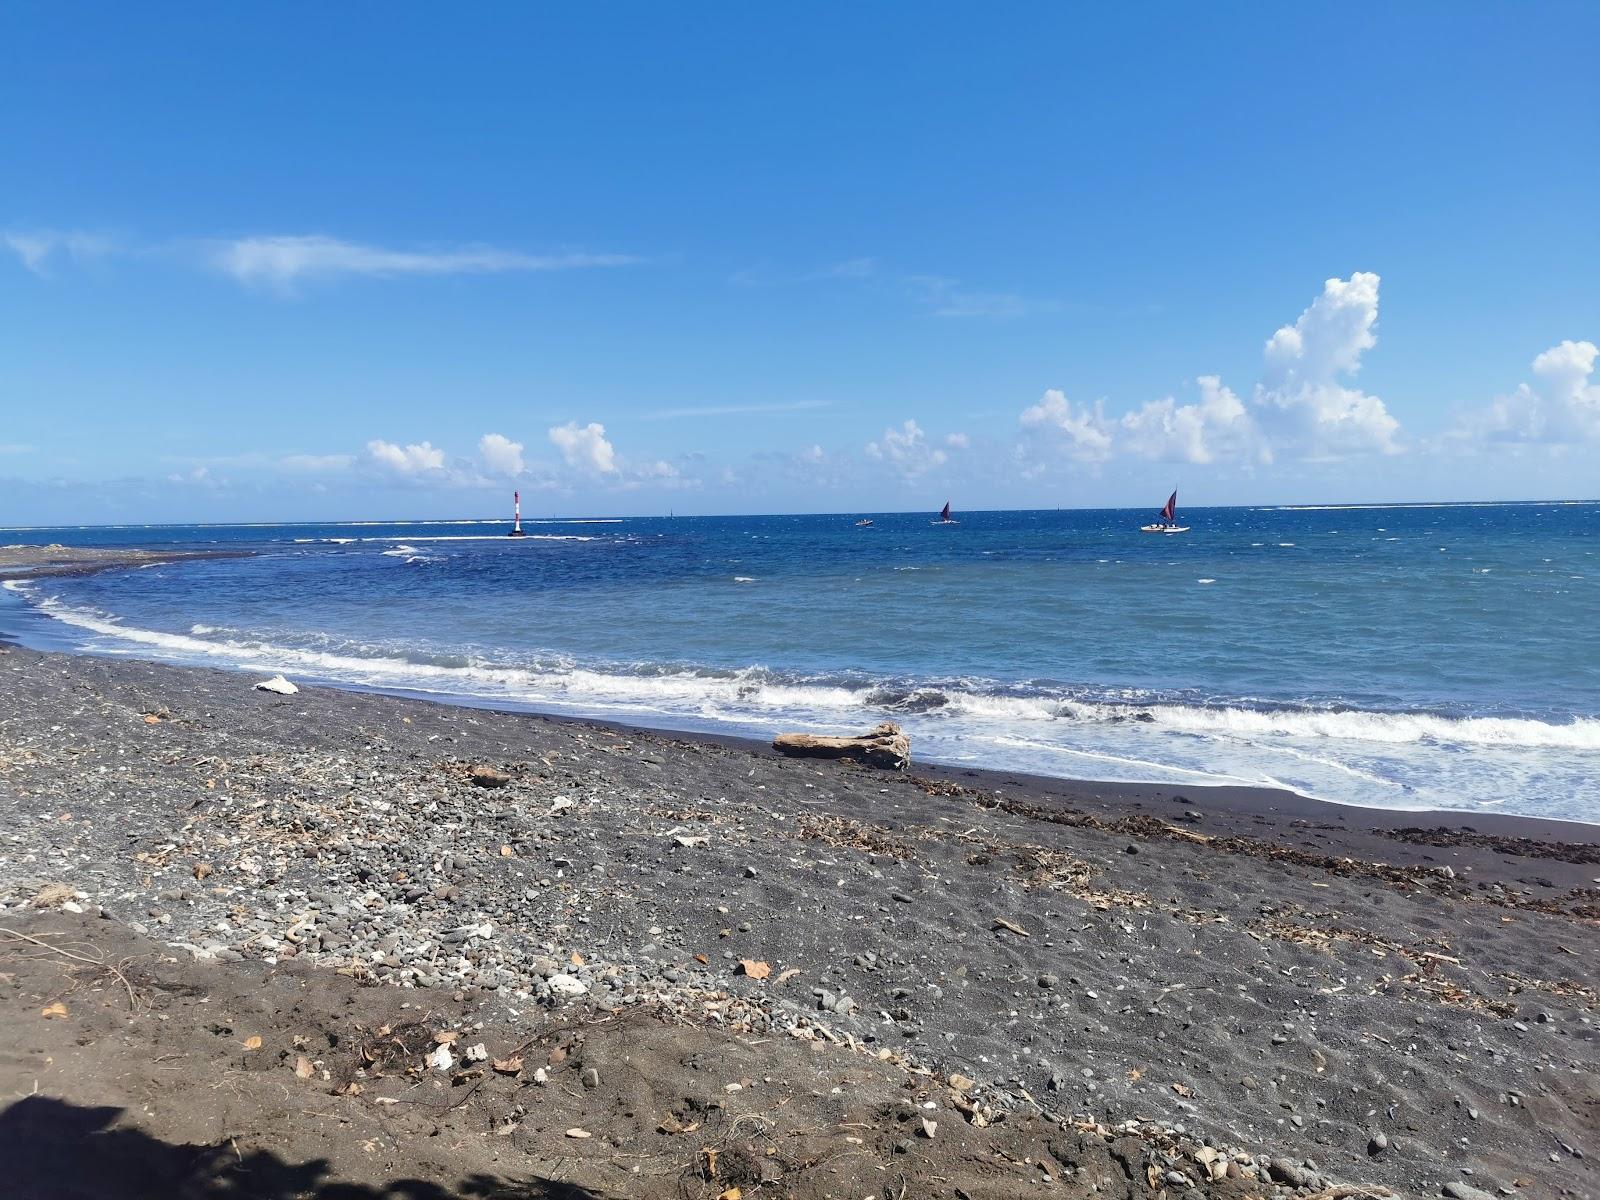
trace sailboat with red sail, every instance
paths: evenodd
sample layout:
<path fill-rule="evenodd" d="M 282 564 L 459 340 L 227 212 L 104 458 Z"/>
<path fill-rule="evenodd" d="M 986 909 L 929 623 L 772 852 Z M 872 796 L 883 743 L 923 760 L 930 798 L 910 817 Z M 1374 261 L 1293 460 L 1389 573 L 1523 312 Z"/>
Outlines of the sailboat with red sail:
<path fill-rule="evenodd" d="M 1151 533 L 1172 534 L 1188 532 L 1190 527 L 1178 525 L 1176 519 L 1177 492 L 1175 489 L 1160 512 L 1158 521 L 1141 527 L 1142 532 Z"/>
<path fill-rule="evenodd" d="M 953 525 L 959 523 L 951 515 L 951 504 L 947 500 L 938 519 L 929 523 L 938 526 Z"/>

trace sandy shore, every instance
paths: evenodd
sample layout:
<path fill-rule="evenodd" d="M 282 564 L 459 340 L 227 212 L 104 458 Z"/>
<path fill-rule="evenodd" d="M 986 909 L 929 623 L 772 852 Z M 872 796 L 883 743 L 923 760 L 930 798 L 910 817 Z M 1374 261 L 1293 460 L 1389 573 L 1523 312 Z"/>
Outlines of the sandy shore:
<path fill-rule="evenodd" d="M 226 1195 L 376 1195 L 402 1177 L 464 1195 L 469 1177 L 547 1181 L 532 1196 L 768 1196 L 1262 1195 L 1358 1182 L 1414 1194 L 1596 1195 L 1600 829 L 1537 820 L 1343 809 L 1276 792 L 1084 784 L 971 771 L 894 774 L 775 757 L 759 748 L 312 687 L 288 698 L 252 690 L 249 675 L 0 649 L 0 970 L 0 1086 L 13 1098 L 0 1113 L 0 1151 L 50 1130 L 87 1131 L 169 1178 L 164 1192 L 98 1190 L 105 1178 L 24 1196 L 207 1195 L 281 1176 L 300 1187 Z M 83 1173 L 66 1146 L 33 1159 Z M 426 1065 L 442 1043 L 450 1069 Z"/>

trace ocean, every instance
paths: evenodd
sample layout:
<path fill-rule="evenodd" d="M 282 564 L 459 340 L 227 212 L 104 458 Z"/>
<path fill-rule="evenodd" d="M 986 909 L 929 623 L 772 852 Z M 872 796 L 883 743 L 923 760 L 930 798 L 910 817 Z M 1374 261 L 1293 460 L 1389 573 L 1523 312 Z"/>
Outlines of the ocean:
<path fill-rule="evenodd" d="M 785 728 L 856 732 L 888 718 L 907 728 L 916 759 L 1080 778 L 1285 787 L 1331 801 L 1392 808 L 1500 811 L 1600 823 L 1600 504 L 1184 509 L 1184 535 L 1141 534 L 1149 513 L 1122 511 L 957 512 L 958 524 L 935 526 L 926 513 L 528 521 L 528 538 L 509 540 L 505 521 L 0 530 L 0 542 L 249 550 L 251 555 L 73 577 L 13 581 L 0 596 L 0 630 L 38 647 L 206 664 L 480 704 L 590 716 L 662 728 L 768 737 Z"/>

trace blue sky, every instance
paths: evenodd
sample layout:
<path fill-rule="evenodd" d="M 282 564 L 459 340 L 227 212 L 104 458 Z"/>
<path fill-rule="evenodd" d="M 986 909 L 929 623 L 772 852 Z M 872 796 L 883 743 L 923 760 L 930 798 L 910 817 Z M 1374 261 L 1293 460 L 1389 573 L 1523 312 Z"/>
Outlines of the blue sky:
<path fill-rule="evenodd" d="M 1596 496 L 1600 491 L 1600 185 L 1595 5 L 1424 4 L 1349 6 L 843 6 L 488 6 L 466 15 L 414 6 L 12 6 L 0 47 L 0 524 L 492 515 L 519 486 L 531 511 L 600 514 L 711 512 L 1155 504 L 1176 483 L 1192 504 Z"/>

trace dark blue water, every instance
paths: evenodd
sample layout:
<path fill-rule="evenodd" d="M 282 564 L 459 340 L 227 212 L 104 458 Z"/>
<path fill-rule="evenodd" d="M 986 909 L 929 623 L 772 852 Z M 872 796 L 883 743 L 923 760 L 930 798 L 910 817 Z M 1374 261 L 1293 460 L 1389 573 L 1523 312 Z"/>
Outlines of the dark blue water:
<path fill-rule="evenodd" d="M 1146 514 L 1112 511 L 970 513 L 944 528 L 922 515 L 877 515 L 868 529 L 840 516 L 693 518 L 530 524 L 528 539 L 507 540 L 503 522 L 39 530 L 0 532 L 0 540 L 253 549 L 255 556 L 15 585 L 12 591 L 79 649 L 228 664 L 291 675 L 616 718 L 665 727 L 765 734 L 789 726 L 855 729 L 887 716 L 907 726 L 919 757 L 1085 777 L 1279 784 L 1335 800 L 1399 807 L 1489 808 L 1600 821 L 1600 505 L 1487 505 L 1431 507 L 1187 510 L 1182 536 L 1141 534 Z"/>

